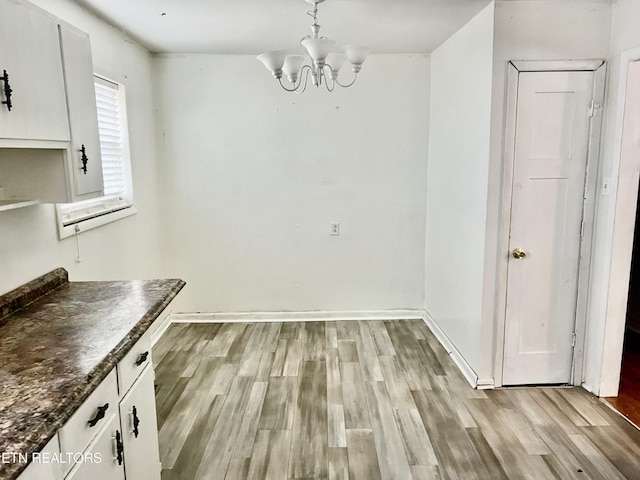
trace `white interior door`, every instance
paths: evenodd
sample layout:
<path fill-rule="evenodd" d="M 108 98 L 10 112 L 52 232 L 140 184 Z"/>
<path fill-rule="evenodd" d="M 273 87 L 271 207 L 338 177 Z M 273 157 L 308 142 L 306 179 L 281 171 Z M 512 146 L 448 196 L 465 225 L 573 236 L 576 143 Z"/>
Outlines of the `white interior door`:
<path fill-rule="evenodd" d="M 570 382 L 573 354 L 575 317 L 588 143 L 590 110 L 593 93 L 593 72 L 575 71 L 571 72 L 523 72 L 519 73 L 510 236 L 503 374 L 503 385 L 534 384 L 561 384 Z"/>

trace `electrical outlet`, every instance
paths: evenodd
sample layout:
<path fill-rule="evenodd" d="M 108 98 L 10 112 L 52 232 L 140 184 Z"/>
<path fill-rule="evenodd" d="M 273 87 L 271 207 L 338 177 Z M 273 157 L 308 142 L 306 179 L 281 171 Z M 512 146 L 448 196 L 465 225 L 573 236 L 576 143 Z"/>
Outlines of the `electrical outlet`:
<path fill-rule="evenodd" d="M 330 235 L 333 236 L 339 236 L 340 234 L 340 223 L 338 222 L 331 222 L 330 227 Z"/>

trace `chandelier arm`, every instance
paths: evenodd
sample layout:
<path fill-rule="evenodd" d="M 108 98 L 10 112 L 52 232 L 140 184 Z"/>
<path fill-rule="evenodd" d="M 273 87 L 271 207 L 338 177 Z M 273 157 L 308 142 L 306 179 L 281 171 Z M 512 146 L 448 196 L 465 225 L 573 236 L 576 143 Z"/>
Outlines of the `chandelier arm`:
<path fill-rule="evenodd" d="M 299 73 L 301 77 L 297 85 L 294 84 L 294 88 L 287 88 L 282 82 L 281 78 L 278 79 L 280 85 L 285 91 L 294 93 L 298 94 L 302 94 L 306 89 L 308 80 L 309 72 L 312 68 L 307 65 L 304 65 Z M 302 76 L 304 76 L 304 84 L 302 80 Z M 304 88 L 300 89 L 300 87 L 302 84 Z"/>
<path fill-rule="evenodd" d="M 347 88 L 351 86 L 356 82 L 357 78 L 357 73 L 355 73 L 354 76 L 353 80 L 349 83 L 348 84 L 344 84 L 340 83 L 338 79 L 336 77 L 335 81 L 338 85 L 344 88 Z"/>
<path fill-rule="evenodd" d="M 335 76 L 333 75 L 333 71 L 331 67 L 329 65 L 325 64 L 322 68 L 323 72 L 323 76 L 325 80 L 325 86 L 329 92 L 333 92 L 335 88 L 336 80 Z M 332 75 L 328 76 L 324 73 L 324 68 L 328 68 L 331 74 Z M 331 78 L 332 82 L 331 86 L 329 86 L 329 78 Z"/>
<path fill-rule="evenodd" d="M 283 84 L 282 79 L 283 78 L 278 78 L 280 85 L 285 91 L 290 92 L 296 92 L 297 88 L 297 87 L 292 88 L 288 88 Z M 299 87 L 299 84 L 298 85 Z"/>

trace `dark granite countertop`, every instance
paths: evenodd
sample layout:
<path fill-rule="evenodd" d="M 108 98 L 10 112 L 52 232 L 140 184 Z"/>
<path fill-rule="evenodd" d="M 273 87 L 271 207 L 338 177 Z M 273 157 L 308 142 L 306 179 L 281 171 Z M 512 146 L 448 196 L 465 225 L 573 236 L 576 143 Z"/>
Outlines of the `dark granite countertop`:
<path fill-rule="evenodd" d="M 180 279 L 124 281 L 70 282 L 65 269 L 58 269 L 0 297 L 0 454 L 30 454 L 41 450 L 149 327 L 185 284 Z M 0 460 L 0 480 L 15 479 L 27 465 L 23 463 L 6 462 Z"/>

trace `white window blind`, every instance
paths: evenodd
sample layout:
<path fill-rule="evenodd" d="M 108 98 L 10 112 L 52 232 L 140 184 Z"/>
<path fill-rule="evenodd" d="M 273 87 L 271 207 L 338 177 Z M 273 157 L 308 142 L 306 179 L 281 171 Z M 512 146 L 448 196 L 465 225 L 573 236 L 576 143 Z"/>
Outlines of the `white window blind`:
<path fill-rule="evenodd" d="M 102 163 L 104 190 L 104 195 L 124 195 L 127 183 L 123 152 L 124 136 L 120 102 L 120 97 L 118 93 L 118 85 L 96 77 L 95 88 Z"/>
<path fill-rule="evenodd" d="M 58 214 L 61 225 L 61 238 L 67 235 L 66 229 L 75 225 L 77 231 L 78 223 L 83 222 L 83 229 L 89 229 L 120 218 L 125 215 L 124 210 L 128 211 L 127 215 L 135 213 L 132 203 L 132 191 L 129 158 L 128 134 L 125 99 L 123 85 L 95 76 L 95 87 L 101 157 L 103 174 L 104 196 L 99 198 L 68 204 L 58 204 Z M 114 218 L 114 212 L 119 212 Z"/>

